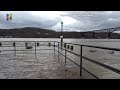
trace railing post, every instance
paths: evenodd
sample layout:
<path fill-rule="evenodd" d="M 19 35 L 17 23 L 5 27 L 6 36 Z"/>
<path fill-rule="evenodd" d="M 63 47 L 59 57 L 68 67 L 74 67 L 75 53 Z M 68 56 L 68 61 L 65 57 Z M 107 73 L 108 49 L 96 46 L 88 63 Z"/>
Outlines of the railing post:
<path fill-rule="evenodd" d="M 65 66 L 66 64 L 66 47 L 65 48 Z M 64 44 L 66 45 L 66 43 Z"/>
<path fill-rule="evenodd" d="M 35 43 L 35 60 L 36 58 L 36 41 Z"/>
<path fill-rule="evenodd" d="M 58 62 L 59 60 L 59 41 L 58 43 Z"/>
<path fill-rule="evenodd" d="M 26 41 L 25 44 L 26 48 L 28 44 Z"/>
<path fill-rule="evenodd" d="M 55 54 L 55 40 L 54 42 L 54 56 Z"/>
<path fill-rule="evenodd" d="M 80 76 L 82 76 L 82 53 L 83 49 L 82 51 L 83 46 L 81 44 L 80 49 L 80 56 L 81 54 L 80 59 Z"/>
<path fill-rule="evenodd" d="M 63 42 L 60 42 L 61 48 L 61 52 L 63 49 Z"/>
<path fill-rule="evenodd" d="M 16 48 L 15 41 L 13 44 L 15 52 L 15 57 L 16 55 Z"/>

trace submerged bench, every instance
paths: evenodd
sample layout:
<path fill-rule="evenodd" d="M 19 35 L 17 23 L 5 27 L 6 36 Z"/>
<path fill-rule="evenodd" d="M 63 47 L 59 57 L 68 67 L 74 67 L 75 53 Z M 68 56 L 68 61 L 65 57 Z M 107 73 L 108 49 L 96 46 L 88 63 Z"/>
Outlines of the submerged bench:
<path fill-rule="evenodd" d="M 26 49 L 32 49 L 34 47 L 30 46 L 26 46 Z"/>

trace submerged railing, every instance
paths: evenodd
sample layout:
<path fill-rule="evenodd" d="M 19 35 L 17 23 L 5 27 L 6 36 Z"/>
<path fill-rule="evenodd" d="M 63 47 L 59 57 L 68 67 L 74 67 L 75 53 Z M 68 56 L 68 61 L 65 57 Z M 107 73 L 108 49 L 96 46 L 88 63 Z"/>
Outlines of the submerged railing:
<path fill-rule="evenodd" d="M 37 57 L 37 51 L 42 50 L 53 50 L 54 52 L 54 56 L 57 51 L 58 53 L 57 52 L 58 56 L 58 60 L 60 59 L 60 55 L 64 56 L 65 58 L 65 65 L 67 64 L 67 60 L 71 61 L 73 63 L 80 68 L 80 76 L 84 75 L 82 73 L 83 69 L 85 71 L 97 79 L 101 79 L 96 75 L 92 73 L 93 72 L 87 70 L 87 69 L 83 67 L 83 59 L 95 64 L 105 68 L 114 72 L 120 74 L 120 70 L 118 69 L 105 64 L 94 60 L 84 56 L 83 53 L 83 48 L 86 47 L 90 47 L 94 48 L 107 50 L 120 51 L 120 49 L 116 48 L 101 47 L 97 46 L 84 45 L 69 43 L 65 43 L 64 41 L 61 45 L 61 42 L 53 41 L 1 41 L 0 44 L 0 48 L 3 47 L 14 47 L 14 49 L 12 50 L 11 49 L 3 50 L 0 49 L 0 51 L 10 51 L 14 51 L 15 57 L 17 53 L 15 52 L 20 51 L 33 51 L 35 52 L 31 54 L 35 54 L 35 60 Z M 78 57 L 79 57 L 79 64 L 77 63 L 73 60 L 67 56 L 67 54 L 68 52 Z M 74 52 L 73 53 L 74 47 L 75 44 L 77 48 L 78 47 L 81 49 L 79 50 L 80 52 L 79 54 Z M 39 46 L 44 46 L 53 47 L 49 49 L 39 49 L 36 47 L 41 47 Z M 24 50 L 18 50 L 17 47 L 25 47 Z M 24 44 L 23 45 L 19 45 L 20 42 Z M 10 46 L 9 42 L 10 43 L 12 44 Z M 64 51 L 64 53 L 62 52 L 60 51 Z M 5 44 L 6 43 L 7 43 L 9 44 Z"/>
<path fill-rule="evenodd" d="M 1 49 L 0 50 L 1 52 L 6 51 L 14 51 L 14 55 L 16 56 L 17 52 L 22 51 L 35 51 L 32 53 L 30 53 L 35 55 L 35 60 L 37 57 L 37 51 L 44 50 L 54 50 L 54 48 L 48 48 L 50 49 L 46 48 L 48 49 L 45 48 L 39 49 L 36 47 L 44 46 L 48 46 L 49 47 L 53 45 L 54 43 L 54 41 L 1 41 L 0 43 L 0 48 L 3 47 L 1 48 L 8 48 L 9 47 L 13 49 L 9 49 L 5 50 L 7 49 L 2 49 L 1 51 Z M 17 49 L 19 48 L 24 48 L 22 49 Z"/>
<path fill-rule="evenodd" d="M 82 66 L 83 59 L 93 63 L 100 66 L 112 71 L 118 74 L 120 74 L 120 70 L 116 68 L 110 66 L 102 63 L 94 60 L 87 57 L 83 56 L 83 48 L 86 47 L 90 47 L 94 48 L 107 50 L 120 51 L 120 49 L 116 48 L 101 47 L 97 46 L 84 45 L 69 43 L 62 43 L 66 46 L 64 48 L 60 47 L 60 43 L 62 42 L 57 42 L 58 44 L 58 50 L 56 50 L 58 53 L 58 60 L 59 58 L 59 54 L 63 55 L 65 58 L 65 66 L 66 64 L 66 59 L 67 59 L 72 62 L 80 68 L 80 76 L 82 76 L 82 70 L 84 70 L 91 75 L 97 79 L 101 79 L 96 75 L 92 73 L 92 72 L 87 70 L 87 69 Z M 68 52 L 77 56 L 80 57 L 79 62 L 80 60 L 80 64 L 75 63 L 74 61 L 67 57 L 66 53 Z M 75 53 L 66 49 L 67 45 L 69 45 L 73 47 L 73 45 L 77 45 L 75 46 L 80 47 L 80 54 Z M 65 50 L 65 54 L 64 54 L 59 51 L 59 49 Z"/>

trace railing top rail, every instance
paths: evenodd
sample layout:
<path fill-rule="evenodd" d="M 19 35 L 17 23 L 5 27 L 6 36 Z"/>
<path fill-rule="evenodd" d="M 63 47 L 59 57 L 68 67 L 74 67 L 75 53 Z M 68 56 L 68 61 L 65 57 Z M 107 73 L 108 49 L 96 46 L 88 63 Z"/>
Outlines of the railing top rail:
<path fill-rule="evenodd" d="M 69 43 L 63 42 L 63 43 L 75 45 L 81 46 L 81 44 L 79 44 Z M 62 43 L 60 42 L 56 41 L 59 43 Z"/>
<path fill-rule="evenodd" d="M 71 43 L 67 43 L 65 44 L 69 44 L 81 46 L 90 47 L 94 48 L 105 49 L 109 50 L 120 51 L 120 48 L 116 48 L 106 47 L 97 46 L 87 45 L 77 44 Z M 61 43 L 60 41 L 59 43 Z M 64 41 L 63 43 L 65 43 Z"/>
<path fill-rule="evenodd" d="M 120 74 L 120 70 L 110 66 L 99 62 L 91 59 L 84 56 L 82 56 L 78 54 L 74 53 L 70 51 L 66 50 L 68 52 L 80 57 L 84 58 L 84 59 L 96 64 L 103 67 L 115 72 Z M 65 50 L 64 48 L 63 50 Z"/>
<path fill-rule="evenodd" d="M 116 68 L 110 66 L 99 62 L 91 59 L 84 56 L 80 56 L 83 58 L 86 60 L 87 60 L 94 63 L 107 69 L 117 73 L 120 74 L 120 70 Z"/>
<path fill-rule="evenodd" d="M 79 44 L 69 43 L 65 43 L 67 44 L 75 45 L 82 46 L 95 48 L 104 49 L 117 51 L 120 51 L 120 48 L 116 48 L 104 47 L 98 46 L 86 45 Z M 55 41 L 0 41 L 1 42 L 56 42 L 60 43 L 62 42 Z M 64 43 L 66 42 L 63 42 Z"/>
<path fill-rule="evenodd" d="M 0 41 L 1 42 L 57 42 L 55 41 Z"/>
<path fill-rule="evenodd" d="M 86 57 L 84 56 L 82 56 L 73 52 L 70 51 L 62 48 L 60 47 L 58 48 L 61 48 L 62 50 L 66 50 L 66 51 L 75 55 L 81 57 L 86 60 L 98 65 L 112 71 L 116 73 L 120 74 L 120 70 L 116 68 L 110 66 L 102 63 L 94 60 Z M 84 45 L 79 45 L 81 46 L 85 46 L 90 47 L 103 49 L 112 50 L 120 51 L 120 49 L 113 48 L 103 47 L 96 46 Z M 68 44 L 72 44 L 70 43 L 65 43 Z M 86 71 L 90 73 L 92 72 Z M 93 76 L 92 73 L 91 75 Z M 94 74 L 94 76 L 95 76 L 95 75 Z"/>
<path fill-rule="evenodd" d="M 83 45 L 81 46 L 90 47 L 102 49 L 112 50 L 116 51 L 120 51 L 120 49 L 118 48 L 113 48 L 107 47 L 95 46 L 87 45 Z"/>

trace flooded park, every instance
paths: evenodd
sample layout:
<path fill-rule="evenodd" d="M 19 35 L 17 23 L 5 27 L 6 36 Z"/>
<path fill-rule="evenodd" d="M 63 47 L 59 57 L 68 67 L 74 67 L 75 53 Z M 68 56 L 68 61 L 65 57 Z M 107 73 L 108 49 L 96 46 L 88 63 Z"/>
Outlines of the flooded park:
<path fill-rule="evenodd" d="M 80 76 L 80 68 L 72 62 L 68 61 L 69 58 L 75 62 L 76 64 L 80 65 L 80 57 L 76 56 L 75 55 L 68 52 L 67 51 L 66 55 L 68 58 L 65 65 L 65 57 L 61 55 L 59 55 L 59 60 L 58 57 L 58 52 L 54 51 L 54 49 L 58 51 L 58 47 L 54 48 L 52 45 L 54 45 L 53 41 L 58 42 L 60 41 L 60 39 L 52 38 L 40 38 L 28 38 L 30 39 L 22 38 L 1 38 L 0 41 L 3 44 L 0 48 L 0 78 L 3 79 L 93 79 L 95 78 L 88 73 L 83 70 L 82 76 Z M 120 69 L 120 60 L 119 62 L 120 56 L 120 52 L 118 51 L 100 49 L 89 47 L 83 47 L 83 56 L 94 60 L 99 62 L 110 66 L 115 68 Z M 120 48 L 119 42 L 120 40 L 118 39 L 64 39 L 65 44 L 66 43 L 70 43 L 95 46 L 109 47 L 112 48 Z M 83 67 L 90 71 L 96 75 L 100 78 L 111 79 L 116 79 L 120 78 L 120 75 L 114 72 L 95 64 L 88 61 L 86 61 L 83 57 Z M 73 50 L 69 50 L 72 52 L 80 55 L 80 47 L 76 45 L 73 45 Z M 28 46 L 32 46 L 32 48 L 27 50 L 25 46 L 27 42 Z M 63 50 L 59 49 L 60 53 L 64 54 L 66 52 Z M 39 43 L 38 47 L 37 44 L 35 47 L 35 43 L 39 42 Z M 16 47 L 13 46 L 14 41 Z M 50 43 L 51 41 L 51 46 L 49 46 L 49 41 Z M 59 44 L 55 43 L 56 47 Z"/>

